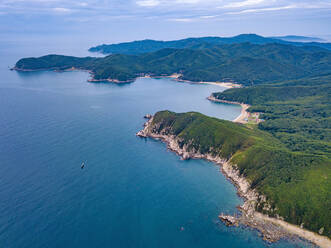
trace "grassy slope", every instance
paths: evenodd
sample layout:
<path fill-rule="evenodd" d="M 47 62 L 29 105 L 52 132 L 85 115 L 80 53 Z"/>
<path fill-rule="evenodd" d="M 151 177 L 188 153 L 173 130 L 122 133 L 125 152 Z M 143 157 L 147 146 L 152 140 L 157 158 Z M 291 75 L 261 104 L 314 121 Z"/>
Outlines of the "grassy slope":
<path fill-rule="evenodd" d="M 324 234 L 330 236 L 331 226 L 329 221 L 331 217 L 330 207 L 331 201 L 329 196 L 331 184 L 330 179 L 331 174 L 330 159 L 323 156 L 292 151 L 270 133 L 256 129 L 252 129 L 231 122 L 205 116 L 194 112 L 179 114 L 167 111 L 157 112 L 153 121 L 159 128 L 156 133 L 167 127 L 169 133 L 175 135 L 183 140 L 181 145 L 188 144 L 190 150 L 205 153 L 211 152 L 215 154 L 228 159 L 232 158 L 232 162 L 238 165 L 241 174 L 245 175 L 252 182 L 252 187 L 266 196 L 273 209 L 267 213 L 271 215 L 279 214 L 288 221 L 299 225 L 303 223 L 306 228 L 318 232 L 321 227 L 325 229 Z M 262 202 L 257 210 L 264 212 Z"/>

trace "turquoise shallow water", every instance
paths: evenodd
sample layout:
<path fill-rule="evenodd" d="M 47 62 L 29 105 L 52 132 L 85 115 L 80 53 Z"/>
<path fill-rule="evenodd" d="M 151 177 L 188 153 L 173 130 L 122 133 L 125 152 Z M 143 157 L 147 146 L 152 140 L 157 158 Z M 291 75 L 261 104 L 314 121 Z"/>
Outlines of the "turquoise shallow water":
<path fill-rule="evenodd" d="M 256 231 L 245 228 L 227 228 L 216 218 L 220 212 L 236 213 L 235 207 L 242 202 L 233 186 L 219 171 L 218 167 L 209 162 L 200 160 L 182 161 L 161 142 L 136 138 L 135 133 L 142 128 L 144 114 L 166 109 L 178 112 L 189 111 L 198 111 L 208 115 L 230 120 L 235 118 L 240 112 L 239 106 L 212 103 L 205 99 L 213 92 L 224 89 L 211 85 L 198 85 L 176 82 L 166 79 L 140 79 L 131 84 L 122 85 L 85 82 L 89 75 L 84 72 L 67 72 L 63 73 L 45 72 L 18 73 L 7 69 L 20 57 L 31 56 L 39 47 L 16 47 L 1 43 L 0 124 L 0 247 L 173 247 L 265 247 L 269 245 L 262 240 Z M 302 247 L 308 244 L 282 241 L 270 246 L 275 247 Z M 81 161 L 87 161 L 86 169 L 80 170 Z M 40 50 L 47 53 L 47 49 Z"/>

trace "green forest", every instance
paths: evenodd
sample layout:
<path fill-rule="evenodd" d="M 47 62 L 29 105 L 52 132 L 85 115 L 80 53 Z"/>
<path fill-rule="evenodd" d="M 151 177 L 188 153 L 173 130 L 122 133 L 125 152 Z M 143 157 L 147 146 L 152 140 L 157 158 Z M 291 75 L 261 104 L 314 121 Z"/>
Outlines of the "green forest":
<path fill-rule="evenodd" d="M 316 232 L 322 227 L 326 228 L 324 234 L 331 235 L 330 223 L 331 215 L 331 117 L 331 74 L 322 76 L 286 81 L 273 84 L 264 84 L 256 86 L 237 89 L 231 89 L 212 95 L 218 99 L 247 103 L 251 105 L 248 111 L 261 113 L 262 122 L 258 125 L 257 129 L 271 135 L 285 151 L 277 153 L 274 147 L 269 158 L 275 157 L 275 162 L 287 173 L 288 178 L 280 176 L 280 168 L 272 169 L 270 161 L 265 164 L 270 170 L 265 172 L 278 179 L 283 178 L 273 186 L 269 183 L 259 190 L 267 195 L 279 210 L 279 214 L 285 217 L 288 221 L 299 225 L 303 223 L 308 228 Z M 252 161 L 252 157 L 245 157 L 244 161 L 237 161 L 238 165 L 242 164 L 246 167 Z M 262 154 L 263 150 L 258 148 L 255 155 Z M 259 158 L 264 160 L 264 154 Z M 256 164 L 258 166 L 257 160 L 253 160 Z M 259 182 L 256 186 L 262 186 Z"/>
<path fill-rule="evenodd" d="M 82 58 L 58 55 L 49 55 L 37 58 L 25 58 L 18 61 L 14 68 L 18 70 L 65 70 L 74 67 L 79 69 L 90 70 L 95 80 L 100 80 L 115 79 L 121 81 L 133 81 L 136 77 L 147 74 L 153 76 L 170 75 L 174 73 L 178 73 L 182 74 L 181 79 L 193 81 L 231 81 L 238 82 L 246 86 L 250 86 L 265 83 L 273 83 L 280 81 L 324 75 L 331 73 L 331 51 L 317 47 L 300 47 L 273 43 L 271 44 L 258 45 L 249 43 L 242 43 L 238 44 L 233 44 L 206 46 L 203 44 L 195 49 L 178 49 L 168 48 L 159 50 L 154 52 L 135 55 L 115 54 L 99 58 L 88 57 Z"/>
<path fill-rule="evenodd" d="M 303 223 L 304 227 L 317 232 L 323 227 L 324 235 L 331 236 L 331 51 L 317 46 L 296 46 L 278 43 L 256 44 L 249 43 L 217 44 L 210 42 L 204 42 L 185 48 L 166 48 L 146 53 L 114 54 L 99 58 L 88 57 L 82 58 L 58 55 L 49 55 L 37 58 L 25 58 L 17 61 L 14 70 L 64 70 L 73 68 L 89 70 L 96 80 L 116 79 L 120 81 L 133 81 L 136 77 L 144 75 L 159 76 L 180 73 L 182 79 L 193 81 L 223 81 L 240 83 L 243 87 L 230 89 L 212 94 L 216 99 L 246 103 L 252 106 L 247 111 L 260 113 L 261 122 L 257 125 L 243 125 L 208 117 L 198 113 L 177 114 L 166 111 L 155 114 L 154 121 L 160 124 L 160 128 L 169 127 L 170 133 L 184 139 L 181 145 L 189 144 L 190 148 L 205 153 L 211 151 L 237 164 L 241 174 L 247 177 L 255 189 L 266 196 L 273 210 L 267 213 L 272 216 L 278 214 L 290 222 L 299 225 Z M 257 210 L 264 212 L 262 203 Z"/>
<path fill-rule="evenodd" d="M 299 225 L 304 223 L 304 227 L 317 232 L 324 226 L 324 235 L 331 236 L 331 213 L 330 209 L 331 203 L 330 193 L 331 185 L 331 170 L 330 157 L 326 155 L 294 151 L 286 144 L 272 134 L 258 128 L 251 128 L 244 125 L 205 116 L 199 113 L 191 112 L 178 114 L 167 111 L 162 111 L 155 114 L 153 121 L 154 132 L 158 133 L 164 130 L 180 139 L 180 147 L 187 145 L 189 150 L 198 151 L 203 154 L 210 153 L 231 160 L 232 163 L 237 165 L 239 170 L 251 183 L 251 187 L 266 196 L 272 210 L 263 210 L 264 203 L 258 203 L 257 210 L 271 216 L 280 215 L 287 221 Z"/>

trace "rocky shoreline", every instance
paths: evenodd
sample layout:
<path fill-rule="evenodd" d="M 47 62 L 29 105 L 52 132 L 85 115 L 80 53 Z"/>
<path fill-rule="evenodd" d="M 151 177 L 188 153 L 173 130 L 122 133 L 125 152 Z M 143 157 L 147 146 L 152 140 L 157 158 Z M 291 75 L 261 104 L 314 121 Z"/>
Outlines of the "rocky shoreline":
<path fill-rule="evenodd" d="M 149 120 L 144 124 L 144 128 L 135 135 L 145 138 L 151 138 L 160 140 L 167 144 L 168 149 L 175 152 L 183 159 L 205 159 L 215 163 L 220 166 L 222 173 L 236 186 L 238 195 L 244 199 L 244 203 L 238 207 L 241 213 L 239 216 L 234 216 L 222 214 L 219 215 L 219 219 L 229 226 L 235 226 L 244 225 L 258 230 L 262 235 L 264 240 L 271 242 L 275 242 L 281 239 L 287 238 L 290 239 L 298 239 L 302 238 L 321 247 L 331 247 L 331 243 L 330 239 L 286 222 L 280 217 L 276 218 L 272 218 L 256 211 L 256 205 L 262 202 L 268 205 L 264 196 L 259 194 L 255 190 L 251 189 L 249 181 L 242 176 L 240 174 L 235 165 L 231 164 L 228 160 L 208 154 L 204 154 L 194 151 L 188 151 L 186 144 L 182 148 L 179 146 L 180 140 L 176 137 L 172 135 L 168 135 L 166 131 L 158 133 L 154 132 L 153 121 L 153 116 L 147 114 Z"/>

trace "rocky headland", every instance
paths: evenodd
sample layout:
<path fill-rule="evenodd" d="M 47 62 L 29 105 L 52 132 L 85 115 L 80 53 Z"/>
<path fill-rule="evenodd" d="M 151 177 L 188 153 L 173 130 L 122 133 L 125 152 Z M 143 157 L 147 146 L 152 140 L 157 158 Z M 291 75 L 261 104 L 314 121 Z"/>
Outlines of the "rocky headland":
<path fill-rule="evenodd" d="M 144 128 L 137 133 L 136 135 L 143 138 L 151 138 L 163 141 L 167 146 L 168 149 L 176 153 L 184 160 L 191 159 L 205 159 L 219 165 L 221 172 L 236 186 L 238 195 L 244 199 L 244 203 L 240 206 L 236 207 L 240 210 L 239 216 L 226 215 L 221 213 L 218 218 L 228 226 L 237 226 L 241 225 L 256 229 L 262 234 L 264 240 L 268 242 L 275 242 L 281 239 L 304 239 L 317 245 L 324 248 L 331 247 L 331 241 L 326 237 L 304 229 L 298 226 L 285 222 L 281 216 L 277 216 L 274 218 L 256 211 L 256 206 L 262 202 L 264 202 L 264 209 L 268 211 L 268 205 L 266 202 L 266 197 L 260 194 L 252 188 L 250 183 L 245 177 L 241 176 L 236 165 L 231 163 L 230 160 L 215 156 L 210 153 L 202 154 L 200 152 L 188 149 L 188 145 L 181 146 L 182 140 L 174 135 L 169 134 L 169 130 L 166 128 L 160 130 L 160 128 L 157 123 L 153 123 L 153 116 L 148 115 L 148 121 L 144 124 Z"/>

